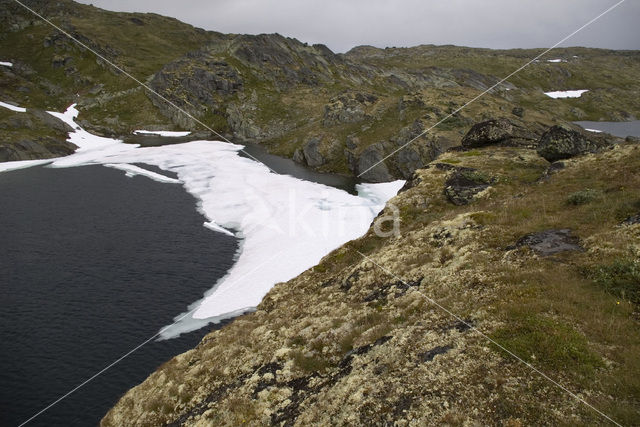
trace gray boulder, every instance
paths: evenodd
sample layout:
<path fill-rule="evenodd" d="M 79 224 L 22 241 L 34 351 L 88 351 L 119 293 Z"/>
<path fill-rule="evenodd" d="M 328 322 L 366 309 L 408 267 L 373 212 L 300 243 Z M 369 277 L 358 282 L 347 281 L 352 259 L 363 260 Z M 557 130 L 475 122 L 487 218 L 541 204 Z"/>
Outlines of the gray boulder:
<path fill-rule="evenodd" d="M 499 118 L 497 119 L 492 119 L 475 124 L 462 139 L 462 146 L 466 148 L 476 148 L 485 146 L 498 144 L 506 146 L 529 147 L 537 146 L 538 135 L 519 125 L 505 118 Z"/>
<path fill-rule="evenodd" d="M 451 203 L 458 206 L 468 204 L 474 199 L 475 195 L 489 187 L 492 181 L 491 178 L 473 168 L 461 167 L 450 167 L 453 172 L 445 182 L 444 194 Z M 437 164 L 436 167 L 446 169 L 445 164 Z"/>
<path fill-rule="evenodd" d="M 550 162 L 561 160 L 588 153 L 595 153 L 612 144 L 607 138 L 591 138 L 580 132 L 566 125 L 557 125 L 550 128 L 543 135 L 537 150 L 538 154 Z"/>
<path fill-rule="evenodd" d="M 361 178 L 370 182 L 385 182 L 393 180 L 392 176 L 389 172 L 387 165 L 383 162 L 381 162 L 384 157 L 384 149 L 382 143 L 377 143 L 369 146 L 362 152 L 357 162 L 357 174 L 363 174 Z"/>
<path fill-rule="evenodd" d="M 304 157 L 306 164 L 312 167 L 316 167 L 320 166 L 326 162 L 319 150 L 321 139 L 317 137 L 312 137 L 304 143 L 302 149 L 302 153 Z"/>
<path fill-rule="evenodd" d="M 516 249 L 524 246 L 528 247 L 537 254 L 543 256 L 548 256 L 567 251 L 582 251 L 583 249 L 577 237 L 573 236 L 570 229 L 552 229 L 528 234 L 522 237 L 513 245 L 506 248 L 508 250 Z"/>

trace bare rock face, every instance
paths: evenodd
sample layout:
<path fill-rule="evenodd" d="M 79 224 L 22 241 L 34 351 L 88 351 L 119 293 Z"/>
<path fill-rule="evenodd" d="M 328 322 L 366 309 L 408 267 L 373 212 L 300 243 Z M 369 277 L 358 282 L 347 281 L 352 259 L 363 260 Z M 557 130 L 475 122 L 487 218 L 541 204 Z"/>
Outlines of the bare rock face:
<path fill-rule="evenodd" d="M 543 256 L 548 256 L 567 251 L 579 251 L 583 250 L 578 238 L 573 236 L 570 229 L 551 229 L 529 234 L 520 238 L 514 245 L 507 247 L 508 250 L 519 248 L 525 246 L 529 247 L 537 254 Z"/>
<path fill-rule="evenodd" d="M 377 143 L 369 146 L 362 152 L 357 162 L 357 174 L 363 174 L 362 178 L 371 182 L 382 182 L 391 181 L 393 178 L 388 169 L 387 165 L 383 162 L 381 162 L 384 157 L 384 149 L 382 143 Z"/>
<path fill-rule="evenodd" d="M 587 137 L 586 135 L 566 125 L 555 125 L 542 135 L 537 151 L 539 155 L 551 162 L 570 158 L 579 155 L 598 152 L 612 144 L 612 142 L 606 138 Z"/>
<path fill-rule="evenodd" d="M 466 148 L 476 148 L 485 146 L 498 144 L 507 146 L 528 147 L 533 147 L 537 145 L 538 135 L 519 125 L 505 118 L 493 119 L 475 124 L 462 139 L 462 146 Z"/>
<path fill-rule="evenodd" d="M 321 139 L 317 137 L 313 137 L 306 141 L 302 148 L 302 153 L 304 157 L 306 164 L 312 167 L 316 167 L 320 166 L 326 162 L 319 150 Z"/>

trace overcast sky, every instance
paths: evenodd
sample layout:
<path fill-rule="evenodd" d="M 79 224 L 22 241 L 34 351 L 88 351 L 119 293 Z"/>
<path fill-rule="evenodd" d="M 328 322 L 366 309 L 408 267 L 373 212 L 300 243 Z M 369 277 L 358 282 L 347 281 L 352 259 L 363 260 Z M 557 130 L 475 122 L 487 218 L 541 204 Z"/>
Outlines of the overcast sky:
<path fill-rule="evenodd" d="M 119 11 L 153 12 L 173 17 L 201 28 L 227 33 L 278 33 L 310 43 L 324 43 L 336 52 L 344 52 L 355 46 L 366 44 L 379 47 L 396 46 L 412 46 L 420 44 L 452 44 L 476 47 L 513 48 L 549 47 L 615 4 L 618 0 L 326 0 L 319 1 L 297 0 L 82 0 L 102 8 Z M 616 8 L 568 40 L 563 46 L 582 46 L 621 49 L 640 49 L 640 0 L 627 0 Z"/>

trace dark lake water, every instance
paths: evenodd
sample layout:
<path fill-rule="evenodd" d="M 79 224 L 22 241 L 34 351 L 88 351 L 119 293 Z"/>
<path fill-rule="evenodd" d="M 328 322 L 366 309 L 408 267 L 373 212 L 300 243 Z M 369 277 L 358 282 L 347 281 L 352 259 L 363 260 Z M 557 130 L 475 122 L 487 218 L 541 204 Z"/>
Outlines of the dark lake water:
<path fill-rule="evenodd" d="M 203 295 L 232 265 L 237 243 L 234 238 L 210 231 L 202 226 L 205 219 L 196 212 L 194 198 L 179 185 L 158 183 L 143 177 L 128 178 L 120 171 L 98 166 L 66 169 L 36 168 L 0 173 L 0 426 L 18 425 L 65 393 L 150 337 Z M 151 342 L 28 424 L 46 426 L 94 426 L 123 393 L 142 381 L 166 360 L 193 347 L 211 327 L 172 340 Z"/>
<path fill-rule="evenodd" d="M 593 129 L 603 131 L 615 136 L 622 137 L 631 136 L 640 137 L 640 119 L 635 121 L 621 122 L 610 122 L 588 121 L 581 121 L 573 122 L 586 129 Z"/>

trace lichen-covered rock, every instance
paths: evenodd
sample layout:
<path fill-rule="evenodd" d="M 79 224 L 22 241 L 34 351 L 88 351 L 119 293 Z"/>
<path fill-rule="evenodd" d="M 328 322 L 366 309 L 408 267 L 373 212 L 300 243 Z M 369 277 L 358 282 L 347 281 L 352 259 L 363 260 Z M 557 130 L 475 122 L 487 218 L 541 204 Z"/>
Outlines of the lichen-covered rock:
<path fill-rule="evenodd" d="M 589 137 L 582 133 L 566 125 L 557 125 L 552 127 L 546 132 L 543 135 L 537 150 L 539 155 L 551 162 L 570 158 L 579 155 L 589 153 L 596 153 L 611 144 L 605 139 L 601 138 Z"/>
<path fill-rule="evenodd" d="M 446 181 L 445 184 L 444 194 L 450 202 L 456 205 L 465 205 L 470 203 L 477 194 L 487 189 L 491 183 L 491 178 L 475 169 L 460 167 L 454 167 L 454 171 Z"/>
<path fill-rule="evenodd" d="M 536 145 L 538 136 L 521 126 L 505 118 L 500 118 L 489 120 L 475 124 L 462 139 L 462 146 L 466 148 L 474 148 L 497 144 L 508 146 L 521 146 L 523 147 Z"/>
<path fill-rule="evenodd" d="M 528 234 L 520 238 L 514 245 L 507 247 L 508 250 L 519 248 L 524 246 L 528 247 L 537 254 L 543 256 L 548 256 L 567 251 L 581 251 L 583 249 L 578 238 L 572 235 L 571 229 L 552 229 Z"/>
<path fill-rule="evenodd" d="M 367 116 L 365 109 L 373 104 L 377 101 L 377 97 L 371 94 L 356 92 L 348 92 L 331 99 L 329 103 L 324 106 L 323 126 L 330 126 L 338 124 L 362 122 Z"/>

